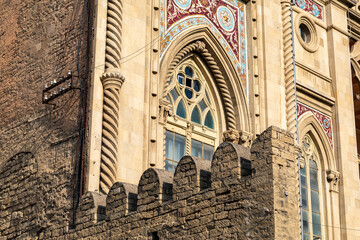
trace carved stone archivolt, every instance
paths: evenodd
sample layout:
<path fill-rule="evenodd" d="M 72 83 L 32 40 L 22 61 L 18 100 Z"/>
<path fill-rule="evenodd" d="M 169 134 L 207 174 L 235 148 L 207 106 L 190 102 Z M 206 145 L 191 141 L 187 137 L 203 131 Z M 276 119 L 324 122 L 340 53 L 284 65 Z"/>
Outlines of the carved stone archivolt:
<path fill-rule="evenodd" d="M 183 48 L 175 57 L 171 63 L 166 76 L 166 81 L 164 85 L 162 96 L 164 100 L 167 93 L 167 87 L 168 89 L 170 79 L 175 69 L 181 60 L 187 55 L 192 52 L 196 52 L 202 55 L 215 78 L 216 83 L 219 88 L 222 99 L 223 99 L 226 116 L 228 128 L 228 131 L 224 133 L 224 140 L 234 141 L 239 140 L 239 133 L 236 129 L 236 123 L 235 112 L 229 89 L 227 85 L 224 77 L 217 63 L 211 53 L 206 48 L 206 44 L 201 41 L 197 41 L 190 44 Z"/>
<path fill-rule="evenodd" d="M 121 30 L 122 24 L 122 1 L 116 0 L 108 0 L 107 21 L 106 41 L 105 64 L 105 72 L 102 76 L 101 79 L 103 86 L 103 111 L 102 134 L 102 138 L 100 170 L 100 192 L 107 194 L 110 188 L 116 180 L 117 174 L 118 144 L 119 106 L 120 89 L 125 80 L 120 71 L 121 45 L 121 38 L 122 34 Z"/>

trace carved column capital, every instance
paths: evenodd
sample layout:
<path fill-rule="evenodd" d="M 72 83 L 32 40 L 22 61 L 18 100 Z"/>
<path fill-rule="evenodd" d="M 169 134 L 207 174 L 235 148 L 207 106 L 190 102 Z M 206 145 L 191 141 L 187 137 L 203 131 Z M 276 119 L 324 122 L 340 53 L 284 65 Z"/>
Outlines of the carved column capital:
<path fill-rule="evenodd" d="M 340 172 L 333 170 L 330 169 L 326 171 L 327 176 L 327 180 L 330 184 L 330 191 L 338 192 L 340 179 Z"/>
<path fill-rule="evenodd" d="M 162 124 L 166 124 L 168 116 L 171 116 L 172 114 L 171 110 L 171 106 L 170 102 L 166 99 L 160 99 L 159 102 L 159 122 Z"/>
<path fill-rule="evenodd" d="M 235 143 L 239 143 L 240 135 L 239 131 L 232 129 L 228 130 L 223 133 L 223 141 Z"/>
<path fill-rule="evenodd" d="M 246 147 L 250 147 L 252 145 L 253 135 L 254 134 L 241 130 L 239 132 L 240 135 L 239 144 L 244 146 Z"/>
<path fill-rule="evenodd" d="M 125 77 L 121 74 L 119 70 L 115 69 L 108 69 L 100 78 L 102 82 L 104 89 L 114 87 L 120 89 L 125 80 Z"/>
<path fill-rule="evenodd" d="M 196 44 L 197 50 L 201 51 L 205 49 L 206 47 L 205 43 L 202 41 L 196 41 Z"/>

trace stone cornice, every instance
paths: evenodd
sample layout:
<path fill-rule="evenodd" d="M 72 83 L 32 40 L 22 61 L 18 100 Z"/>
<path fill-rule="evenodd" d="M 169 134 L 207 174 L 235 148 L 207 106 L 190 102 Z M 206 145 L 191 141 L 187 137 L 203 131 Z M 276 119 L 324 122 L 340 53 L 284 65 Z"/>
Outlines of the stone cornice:
<path fill-rule="evenodd" d="M 329 106 L 333 106 L 335 104 L 335 100 L 333 97 L 320 92 L 318 90 L 306 85 L 303 83 L 299 81 L 297 81 L 297 91 L 305 93 L 307 95 L 308 95 Z"/>
<path fill-rule="evenodd" d="M 351 7 L 355 6 L 356 5 L 356 1 L 354 0 L 338 0 L 336 1 L 340 2 L 350 8 Z"/>
<path fill-rule="evenodd" d="M 356 38 L 354 39 L 359 40 L 360 38 L 360 14 L 354 10 L 353 9 L 349 9 L 349 17 L 348 15 L 349 21 L 348 30 L 351 35 L 351 37 Z"/>
<path fill-rule="evenodd" d="M 356 5 L 356 1 L 354 0 L 330 0 L 325 3 L 327 4 L 333 4 L 345 10 L 347 10 L 347 8 L 350 8 Z"/>

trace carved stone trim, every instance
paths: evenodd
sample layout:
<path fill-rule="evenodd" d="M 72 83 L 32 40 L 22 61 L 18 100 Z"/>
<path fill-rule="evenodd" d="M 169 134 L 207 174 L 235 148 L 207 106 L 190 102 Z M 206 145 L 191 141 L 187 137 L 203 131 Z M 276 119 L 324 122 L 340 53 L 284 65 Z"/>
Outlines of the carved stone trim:
<path fill-rule="evenodd" d="M 223 135 L 223 141 L 228 142 L 236 143 L 237 144 L 239 143 L 240 135 L 239 131 L 231 129 L 229 130 L 224 132 Z"/>
<path fill-rule="evenodd" d="M 171 109 L 171 105 L 169 101 L 166 99 L 160 99 L 159 102 L 160 102 L 159 107 L 159 123 L 163 124 L 164 126 L 167 122 L 167 118 L 172 115 Z"/>
<path fill-rule="evenodd" d="M 166 76 L 166 80 L 164 86 L 162 96 L 164 98 L 166 97 L 167 89 L 169 82 L 174 70 L 182 59 L 188 54 L 192 52 L 197 52 L 201 54 L 204 58 L 208 66 L 211 70 L 214 75 L 215 79 L 220 91 L 225 107 L 225 113 L 226 113 L 228 129 L 236 130 L 236 121 L 234 108 L 230 93 L 224 77 L 214 58 L 213 58 L 211 54 L 206 48 L 206 44 L 201 41 L 197 41 L 194 43 L 192 43 L 183 48 L 175 57 L 172 61 L 169 68 Z"/>
<path fill-rule="evenodd" d="M 239 144 L 244 146 L 245 147 L 251 147 L 253 139 L 253 134 L 242 130 L 241 129 L 239 133 L 240 135 Z"/>
<path fill-rule="evenodd" d="M 340 172 L 333 170 L 330 169 L 326 171 L 327 176 L 327 180 L 330 184 L 330 191 L 338 192 L 339 190 L 340 174 Z"/>

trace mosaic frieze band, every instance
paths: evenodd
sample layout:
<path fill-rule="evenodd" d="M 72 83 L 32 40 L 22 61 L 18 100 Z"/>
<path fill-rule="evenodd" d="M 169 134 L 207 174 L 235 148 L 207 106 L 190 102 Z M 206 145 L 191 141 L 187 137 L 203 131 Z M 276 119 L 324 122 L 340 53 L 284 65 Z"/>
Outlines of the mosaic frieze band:
<path fill-rule="evenodd" d="M 311 112 L 315 117 L 316 118 L 323 129 L 327 137 L 332 148 L 333 148 L 333 138 L 332 121 L 331 117 L 320 112 L 314 109 L 303 104 L 298 102 L 297 105 L 297 113 L 298 119 L 300 119 L 302 115 L 303 115 L 308 112 Z"/>
<path fill-rule="evenodd" d="M 161 56 L 164 53 L 172 41 L 181 33 L 191 28 L 201 26 L 205 26 L 209 28 L 222 45 L 229 56 L 245 88 L 247 84 L 246 80 L 247 76 L 246 65 L 246 42 L 245 19 L 245 4 L 237 0 L 161 0 Z"/>
<path fill-rule="evenodd" d="M 309 13 L 315 17 L 319 19 L 323 20 L 323 7 L 315 2 L 311 0 L 296 0 L 295 3 L 297 6 Z"/>

